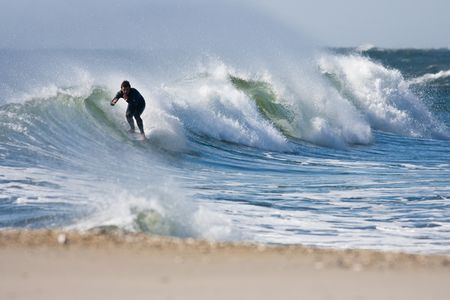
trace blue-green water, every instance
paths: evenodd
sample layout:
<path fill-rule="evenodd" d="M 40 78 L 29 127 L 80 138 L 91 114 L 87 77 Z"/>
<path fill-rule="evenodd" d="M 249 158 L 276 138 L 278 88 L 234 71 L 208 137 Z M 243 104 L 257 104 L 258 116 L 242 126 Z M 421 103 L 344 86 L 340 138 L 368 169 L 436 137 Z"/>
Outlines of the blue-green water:
<path fill-rule="evenodd" d="M 232 59 L 199 55 L 199 60 L 163 60 L 165 53 L 118 50 L 42 50 L 36 51 L 0 50 L 1 75 L 0 122 L 0 228 L 66 228 L 84 230 L 101 226 L 118 227 L 127 230 L 174 236 L 236 241 L 241 240 L 280 244 L 299 244 L 336 248 L 364 248 L 429 253 L 450 253 L 450 50 L 395 50 L 374 48 L 364 51 L 353 49 L 320 49 L 287 64 L 261 64 L 255 61 L 245 65 Z M 112 108 L 109 103 L 123 79 L 127 79 L 146 97 L 147 107 L 143 115 L 148 141 L 142 142 L 128 136 L 124 101 Z"/>

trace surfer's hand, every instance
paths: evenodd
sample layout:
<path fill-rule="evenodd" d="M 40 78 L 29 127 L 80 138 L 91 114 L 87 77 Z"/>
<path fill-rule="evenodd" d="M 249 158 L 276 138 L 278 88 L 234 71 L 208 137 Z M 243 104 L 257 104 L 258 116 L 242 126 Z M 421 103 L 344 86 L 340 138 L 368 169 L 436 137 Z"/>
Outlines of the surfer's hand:
<path fill-rule="evenodd" d="M 112 105 L 110 106 L 113 106 L 117 103 L 118 99 L 113 99 L 110 104 Z"/>

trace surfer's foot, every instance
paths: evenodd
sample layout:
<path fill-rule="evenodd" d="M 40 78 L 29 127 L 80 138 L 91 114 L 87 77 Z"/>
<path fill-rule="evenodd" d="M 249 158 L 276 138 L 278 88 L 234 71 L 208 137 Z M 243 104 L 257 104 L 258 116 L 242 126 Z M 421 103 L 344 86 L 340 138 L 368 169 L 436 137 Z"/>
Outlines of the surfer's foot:
<path fill-rule="evenodd" d="M 135 131 L 135 129 L 133 128 L 131 128 L 127 131 L 130 133 L 134 133 Z"/>

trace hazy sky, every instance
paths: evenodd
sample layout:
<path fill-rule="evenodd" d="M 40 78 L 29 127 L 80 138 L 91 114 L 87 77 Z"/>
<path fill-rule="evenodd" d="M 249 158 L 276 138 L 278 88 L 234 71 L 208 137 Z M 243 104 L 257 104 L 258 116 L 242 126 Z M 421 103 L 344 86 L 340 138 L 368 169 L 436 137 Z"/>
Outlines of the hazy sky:
<path fill-rule="evenodd" d="M 289 0 L 274 1 L 270 0 L 254 0 L 262 5 L 290 24 L 316 37 L 325 44 L 333 46 L 358 46 L 364 44 L 371 44 L 383 47 L 422 47 L 426 48 L 433 47 L 450 47 L 450 0 L 444 0 L 313 0 L 309 1 Z"/>
<path fill-rule="evenodd" d="M 0 0 L 0 48 L 111 48 L 125 46 L 130 38 L 140 41 L 142 48 L 150 45 L 141 41 L 168 41 L 171 37 L 175 40 L 203 35 L 206 40 L 216 30 L 223 33 L 230 27 L 241 28 L 251 26 L 252 18 L 240 13 L 238 21 L 234 20 L 234 13 L 240 10 L 234 7 L 228 11 L 219 5 L 217 0 L 96 0 Z M 450 46 L 450 0 L 429 0 L 425 1 L 409 0 L 313 0 L 309 1 L 289 0 L 241 0 L 247 4 L 246 10 L 265 14 L 270 22 L 276 22 L 288 29 L 304 33 L 321 45 L 328 46 L 359 46 L 365 44 L 372 44 L 376 46 L 397 48 L 406 47 L 434 48 Z M 231 25 L 237 21 L 239 25 Z M 264 35 L 264 31 L 257 33 Z"/>

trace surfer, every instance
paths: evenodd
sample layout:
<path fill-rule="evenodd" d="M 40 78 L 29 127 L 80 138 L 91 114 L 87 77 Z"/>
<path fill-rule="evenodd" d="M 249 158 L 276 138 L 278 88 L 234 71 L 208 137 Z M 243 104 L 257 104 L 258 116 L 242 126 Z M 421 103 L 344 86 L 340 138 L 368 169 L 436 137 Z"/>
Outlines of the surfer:
<path fill-rule="evenodd" d="M 137 89 L 131 87 L 130 82 L 126 80 L 121 83 L 121 89 L 111 101 L 111 105 L 114 106 L 121 97 L 129 104 L 126 111 L 126 118 L 130 126 L 129 132 L 134 132 L 135 128 L 134 119 L 136 119 L 136 122 L 142 136 L 145 137 L 143 122 L 140 116 L 143 112 L 145 108 L 145 101 L 143 97 Z"/>

